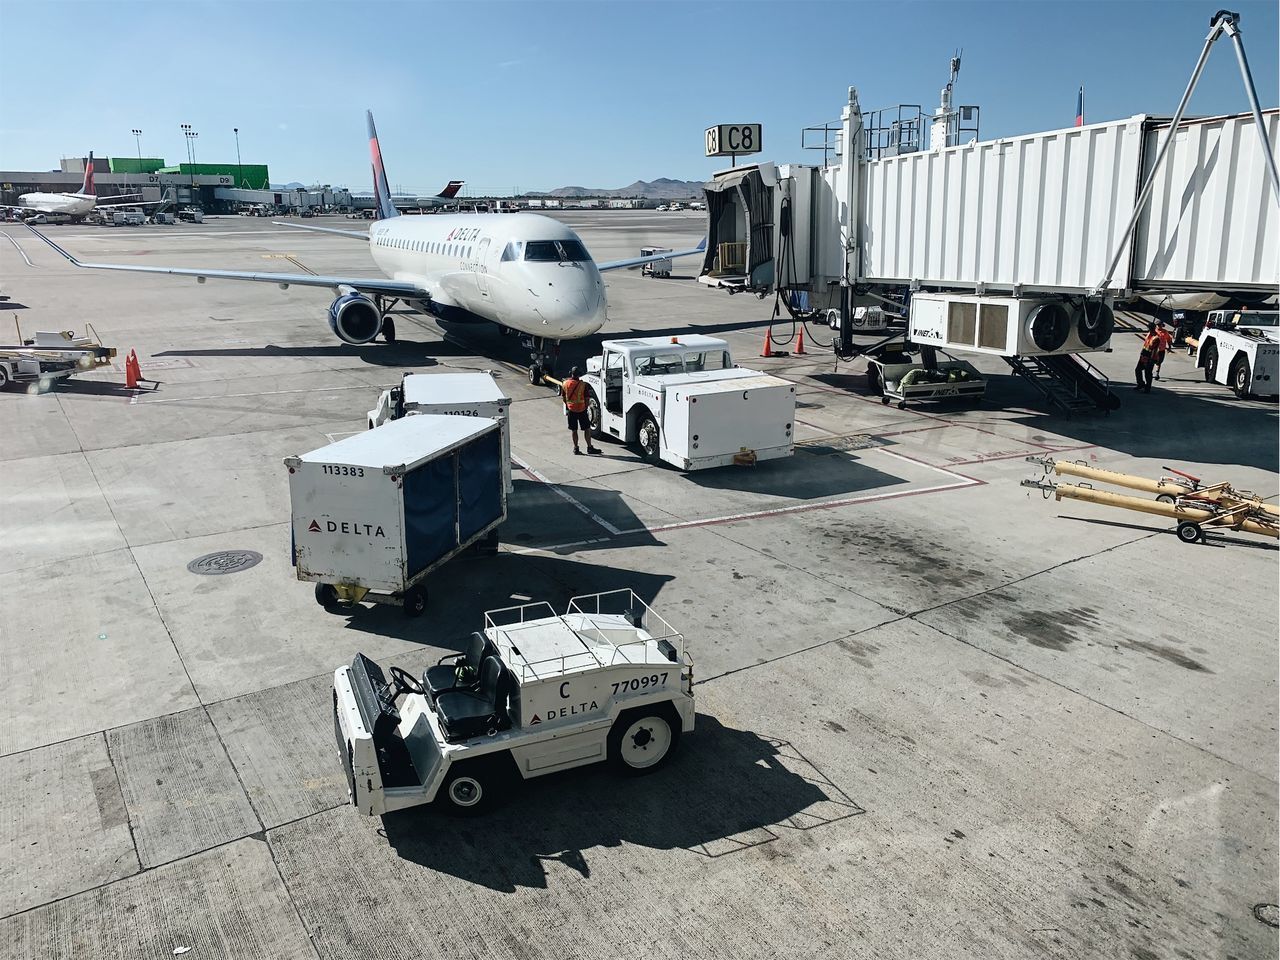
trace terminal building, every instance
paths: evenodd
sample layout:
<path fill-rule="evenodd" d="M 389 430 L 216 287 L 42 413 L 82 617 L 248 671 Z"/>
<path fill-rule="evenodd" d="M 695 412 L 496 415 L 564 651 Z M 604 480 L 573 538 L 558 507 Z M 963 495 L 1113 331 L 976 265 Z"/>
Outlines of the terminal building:
<path fill-rule="evenodd" d="M 168 192 L 179 207 L 198 207 L 210 213 L 230 213 L 243 204 L 265 205 L 284 211 L 319 208 L 325 210 L 350 208 L 352 203 L 349 193 L 343 189 L 334 190 L 327 185 L 311 189 L 272 189 L 268 165 L 253 163 L 183 163 L 168 165 L 162 157 L 95 157 L 93 161 L 95 186 L 98 196 L 104 200 L 123 195 L 137 195 L 143 201 L 160 201 Z M 62 159 L 58 169 L 47 171 L 0 171 L 0 205 L 17 206 L 21 195 L 34 192 L 75 192 L 81 189 L 86 161 L 80 158 Z"/>

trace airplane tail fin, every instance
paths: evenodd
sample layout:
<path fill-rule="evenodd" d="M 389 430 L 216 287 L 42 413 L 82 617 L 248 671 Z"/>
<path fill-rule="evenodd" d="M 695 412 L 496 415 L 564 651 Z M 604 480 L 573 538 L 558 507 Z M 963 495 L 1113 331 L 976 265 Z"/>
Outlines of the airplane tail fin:
<path fill-rule="evenodd" d="M 367 115 L 369 141 L 372 165 L 374 194 L 376 200 L 379 220 L 398 216 L 399 212 L 394 206 L 381 152 L 371 109 Z"/>
<path fill-rule="evenodd" d="M 93 154 L 91 150 L 85 164 L 85 168 L 83 184 L 80 192 L 85 195 L 95 195 L 94 175 L 93 164 Z"/>
<path fill-rule="evenodd" d="M 436 197 L 443 199 L 452 199 L 457 195 L 465 183 L 465 181 L 461 181 L 451 180 L 444 189 Z"/>

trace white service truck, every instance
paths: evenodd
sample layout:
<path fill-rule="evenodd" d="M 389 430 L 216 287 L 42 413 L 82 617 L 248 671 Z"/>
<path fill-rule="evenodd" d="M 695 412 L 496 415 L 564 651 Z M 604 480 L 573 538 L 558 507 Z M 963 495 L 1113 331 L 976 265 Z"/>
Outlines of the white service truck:
<path fill-rule="evenodd" d="M 109 365 L 117 354 L 116 349 L 102 346 L 98 341 L 87 336 L 79 337 L 70 331 L 56 332 L 38 332 L 31 338 L 14 345 L 0 345 L 0 389 L 22 382 L 34 383 L 39 391 L 47 390 L 56 380 Z"/>
<path fill-rule="evenodd" d="M 423 580 L 434 570 L 473 545 L 497 550 L 497 528 L 508 515 L 500 423 L 488 418 L 417 416 L 394 421 L 299 456 L 284 458 L 289 474 L 293 561 L 299 581 L 315 582 L 315 600 L 328 610 L 363 602 L 400 603 L 408 616 L 420 616 L 428 602 Z"/>
<path fill-rule="evenodd" d="M 333 690 L 334 728 L 353 806 L 370 816 L 434 802 L 455 813 L 476 813 L 517 790 L 523 780 L 607 760 L 624 775 L 656 771 L 673 756 L 682 734 L 694 731 L 693 665 L 681 635 L 629 589 L 574 598 L 560 617 L 545 602 L 487 612 L 484 631 L 472 634 L 463 653 L 427 669 L 421 679 L 393 665 L 390 684 L 377 664 L 361 654 L 335 672 Z"/>
<path fill-rule="evenodd" d="M 510 401 L 490 374 L 482 372 L 460 372 L 433 374 L 404 374 L 399 386 L 382 392 L 374 408 L 368 412 L 369 429 L 403 417 L 423 414 L 432 415 L 487 418 L 499 421 L 502 425 L 504 464 L 504 475 L 508 492 L 512 490 L 510 447 Z"/>
<path fill-rule="evenodd" d="M 734 365 L 726 340 L 700 335 L 604 340 L 601 355 L 589 359 L 583 381 L 587 388 L 588 413 L 594 435 L 636 445 L 647 461 L 667 463 L 686 471 L 734 464 L 751 464 L 794 454 L 795 385 L 783 379 Z"/>
<path fill-rule="evenodd" d="M 1203 369 L 1206 382 L 1229 385 L 1240 399 L 1253 395 L 1270 397 L 1280 395 L 1280 311 L 1214 311 L 1209 314 L 1205 327 L 1197 339 L 1196 356 L 1197 366 Z"/>

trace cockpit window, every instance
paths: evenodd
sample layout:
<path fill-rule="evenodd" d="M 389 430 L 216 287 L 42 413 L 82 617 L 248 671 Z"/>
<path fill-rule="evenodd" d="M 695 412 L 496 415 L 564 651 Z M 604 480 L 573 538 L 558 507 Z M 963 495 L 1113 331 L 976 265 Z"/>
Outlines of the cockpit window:
<path fill-rule="evenodd" d="M 548 262 L 582 262 L 590 259 L 589 254 L 579 240 L 545 240 L 543 241 L 528 241 L 525 245 L 524 257 L 525 261 Z"/>
<path fill-rule="evenodd" d="M 501 262 L 516 261 L 522 259 L 524 244 L 522 241 L 510 241 L 506 246 L 501 257 Z"/>

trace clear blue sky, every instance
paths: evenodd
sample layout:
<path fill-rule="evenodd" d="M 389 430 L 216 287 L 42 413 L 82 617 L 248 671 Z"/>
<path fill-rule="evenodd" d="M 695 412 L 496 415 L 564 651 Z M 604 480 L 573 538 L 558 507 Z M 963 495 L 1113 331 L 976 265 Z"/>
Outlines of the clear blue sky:
<path fill-rule="evenodd" d="M 629 2 L 314 3 L 260 2 L 93 3 L 0 1 L 5 49 L 0 59 L 0 169 L 53 169 L 63 155 L 134 155 L 133 127 L 141 127 L 143 155 L 185 160 L 183 121 L 199 131 L 197 160 L 235 160 L 232 127 L 239 126 L 243 161 L 269 163 L 273 179 L 369 187 L 363 110 L 374 108 L 392 186 L 432 193 L 451 178 L 465 178 L 469 195 L 571 186 L 614 187 L 659 177 L 704 178 L 726 163 L 703 158 L 703 128 L 717 122 L 763 122 L 766 160 L 812 161 L 799 147 L 801 127 L 837 118 L 851 84 L 867 109 L 903 102 L 934 106 L 954 49 L 964 48 L 955 102 L 981 105 L 983 139 L 1072 125 L 1078 86 L 1086 84 L 1086 121 L 1173 112 L 1220 0 L 1144 2 L 800 2 L 745 0 L 731 3 Z M 1235 2 L 1263 107 L 1280 103 L 1276 2 Z M 1216 45 L 1191 107 L 1199 115 L 1247 110 L 1232 48 L 1225 38 Z"/>

